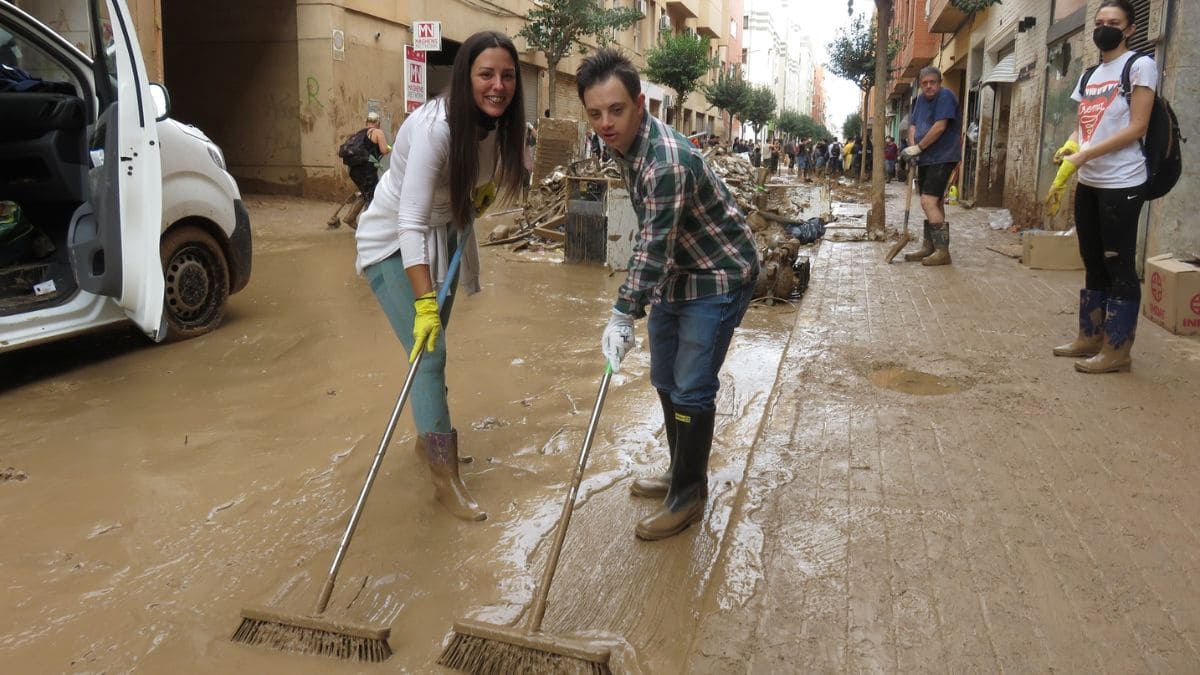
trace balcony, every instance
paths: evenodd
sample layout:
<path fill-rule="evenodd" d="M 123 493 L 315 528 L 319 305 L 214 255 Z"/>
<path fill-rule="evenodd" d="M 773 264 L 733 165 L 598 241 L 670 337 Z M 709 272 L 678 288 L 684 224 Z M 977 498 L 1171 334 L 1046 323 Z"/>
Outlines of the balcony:
<path fill-rule="evenodd" d="M 698 0 L 699 8 L 699 14 L 696 21 L 695 29 L 700 36 L 716 40 L 722 39 L 724 31 L 722 29 L 723 7 L 720 0 Z"/>
<path fill-rule="evenodd" d="M 698 18 L 699 14 L 699 5 L 701 0 L 668 0 L 665 2 L 667 11 L 674 19 L 679 20 Z"/>
<path fill-rule="evenodd" d="M 922 67 L 930 64 L 938 52 L 938 43 L 931 33 L 926 30 L 923 21 L 918 21 L 918 23 L 910 33 L 905 37 L 903 46 L 897 56 L 895 65 L 901 70 L 896 79 L 911 79 L 916 77 Z"/>
<path fill-rule="evenodd" d="M 953 33 L 962 25 L 968 15 L 952 5 L 951 0 L 932 0 L 930 13 L 928 19 L 929 30 L 933 33 Z"/>

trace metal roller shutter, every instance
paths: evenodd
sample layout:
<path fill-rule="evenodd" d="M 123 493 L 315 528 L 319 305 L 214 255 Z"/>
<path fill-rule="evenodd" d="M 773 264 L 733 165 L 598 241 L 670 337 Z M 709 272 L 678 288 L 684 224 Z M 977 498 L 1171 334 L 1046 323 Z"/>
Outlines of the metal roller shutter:
<path fill-rule="evenodd" d="M 535 65 L 522 63 L 520 66 L 523 91 L 523 103 L 526 122 L 534 123 L 541 114 L 538 103 L 538 91 L 540 87 L 540 71 Z"/>

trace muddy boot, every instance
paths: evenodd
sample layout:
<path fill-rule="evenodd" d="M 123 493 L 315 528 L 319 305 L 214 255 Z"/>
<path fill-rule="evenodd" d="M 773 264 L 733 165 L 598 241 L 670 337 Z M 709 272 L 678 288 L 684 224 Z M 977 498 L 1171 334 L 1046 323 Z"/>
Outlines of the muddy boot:
<path fill-rule="evenodd" d="M 1091 374 L 1124 371 L 1129 371 L 1131 364 L 1130 353 L 1134 340 L 1138 315 L 1139 303 L 1135 301 L 1112 299 L 1107 300 L 1102 344 L 1099 353 L 1087 359 L 1075 362 L 1074 366 L 1077 371 Z"/>
<path fill-rule="evenodd" d="M 676 442 L 676 426 L 674 416 L 674 406 L 668 394 L 660 390 L 658 392 L 664 415 L 664 425 L 667 438 L 671 462 L 666 472 L 658 476 L 636 479 L 630 489 L 632 495 L 642 497 L 665 498 L 668 492 L 674 463 Z"/>
<path fill-rule="evenodd" d="M 930 223 L 925 219 L 923 227 L 922 247 L 914 252 L 904 254 L 904 260 L 909 262 L 920 261 L 933 254 L 935 250 L 930 234 Z"/>
<path fill-rule="evenodd" d="M 347 215 L 343 218 L 343 222 L 352 229 L 357 229 L 357 218 L 364 207 L 366 203 L 365 197 L 359 192 L 353 202 Z"/>
<path fill-rule="evenodd" d="M 436 497 L 452 515 L 463 520 L 480 521 L 487 519 L 487 515 L 477 504 L 463 483 L 459 475 L 459 465 L 456 429 L 448 433 L 431 432 L 418 436 L 416 442 L 416 452 L 429 464 Z"/>
<path fill-rule="evenodd" d="M 925 266 L 938 266 L 951 264 L 951 258 L 949 250 L 949 223 L 944 223 L 936 224 L 932 222 L 929 226 L 930 230 L 930 236 L 935 250 L 933 254 L 921 260 L 921 264 Z"/>
<path fill-rule="evenodd" d="M 1053 351 L 1054 356 L 1073 357 L 1077 358 L 1094 356 L 1100 351 L 1103 340 L 1103 327 L 1105 315 L 1105 305 L 1107 298 L 1107 294 L 1101 291 L 1081 289 L 1080 294 L 1079 317 L 1079 333 L 1073 342 L 1055 347 Z"/>
<path fill-rule="evenodd" d="M 715 410 L 704 411 L 677 407 L 675 408 L 676 432 L 676 453 L 670 488 L 662 506 L 653 514 L 639 521 L 635 529 L 636 537 L 646 540 L 657 540 L 670 537 L 683 531 L 691 524 L 702 520 L 708 492 L 707 470 L 712 444 Z"/>

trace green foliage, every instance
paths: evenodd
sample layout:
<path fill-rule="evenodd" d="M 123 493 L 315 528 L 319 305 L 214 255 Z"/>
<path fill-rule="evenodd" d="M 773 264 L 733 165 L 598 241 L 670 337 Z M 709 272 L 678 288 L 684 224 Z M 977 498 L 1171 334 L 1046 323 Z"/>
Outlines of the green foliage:
<path fill-rule="evenodd" d="M 967 13 L 971 13 L 981 11 L 995 4 L 1001 4 L 1001 0 L 951 0 L 951 4 L 959 10 Z"/>
<path fill-rule="evenodd" d="M 841 28 L 834 40 L 826 45 L 829 56 L 828 66 L 831 73 L 851 81 L 862 91 L 867 91 L 875 85 L 876 25 L 861 14 L 854 17 L 849 26 Z M 888 43 L 888 63 L 892 62 L 902 46 L 902 41 L 894 36 Z"/>
<path fill-rule="evenodd" d="M 711 107 L 715 107 L 729 115 L 729 122 L 726 128 L 728 133 L 732 133 L 733 117 L 740 114 L 748 105 L 751 98 L 752 88 L 742 77 L 739 70 L 731 69 L 721 73 L 716 82 L 702 87 L 702 91 Z"/>
<path fill-rule="evenodd" d="M 674 35 L 663 31 L 660 42 L 646 53 L 647 66 L 642 72 L 647 79 L 670 88 L 676 92 L 674 121 L 677 126 L 682 119 L 682 110 L 687 97 L 696 90 L 700 79 L 707 73 L 710 67 L 709 52 L 709 40 L 695 35 L 685 34 Z"/>
<path fill-rule="evenodd" d="M 811 138 L 815 141 L 828 141 L 831 137 L 827 129 L 809 115 L 790 110 L 783 110 L 775 120 L 775 127 L 785 133 L 798 138 Z"/>
<path fill-rule="evenodd" d="M 550 90 L 554 91 L 558 63 L 576 48 L 582 55 L 586 50 L 580 41 L 586 37 L 591 37 L 601 46 L 607 45 L 613 39 L 613 30 L 625 30 L 645 16 L 634 8 L 607 9 L 600 0 L 543 0 L 540 5 L 528 12 L 525 25 L 515 34 L 525 40 L 530 47 L 544 53 L 547 61 Z M 553 114 L 555 96 L 551 96 L 551 109 Z"/>
<path fill-rule="evenodd" d="M 760 85 L 753 88 L 749 104 L 745 110 L 741 111 L 740 115 L 744 121 L 752 126 L 755 130 L 755 136 L 772 119 L 776 106 L 776 99 L 771 89 L 764 85 Z"/>
<path fill-rule="evenodd" d="M 853 138 L 861 135 L 862 129 L 862 117 L 860 113 L 856 112 L 847 116 L 842 126 L 843 138 Z"/>

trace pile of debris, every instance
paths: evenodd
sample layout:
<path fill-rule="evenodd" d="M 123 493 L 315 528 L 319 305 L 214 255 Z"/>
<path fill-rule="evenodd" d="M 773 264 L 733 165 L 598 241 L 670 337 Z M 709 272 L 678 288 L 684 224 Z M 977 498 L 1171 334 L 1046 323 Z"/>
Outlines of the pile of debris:
<path fill-rule="evenodd" d="M 763 192 L 756 182 L 755 169 L 749 160 L 740 155 L 731 153 L 723 146 L 715 146 L 705 150 L 703 154 L 706 160 L 713 169 L 714 173 L 724 181 L 734 195 L 740 208 L 745 213 L 751 213 L 755 208 L 756 198 Z"/>
<path fill-rule="evenodd" d="M 508 243 L 531 237 L 537 237 L 559 245 L 566 240 L 564 230 L 569 192 L 569 177 L 621 179 L 620 169 L 614 161 L 601 162 L 597 157 L 572 161 L 566 166 L 555 166 L 529 193 L 521 213 L 512 224 L 499 225 L 491 232 L 485 245 L 492 245 Z M 543 248 L 556 248 L 552 245 Z"/>

